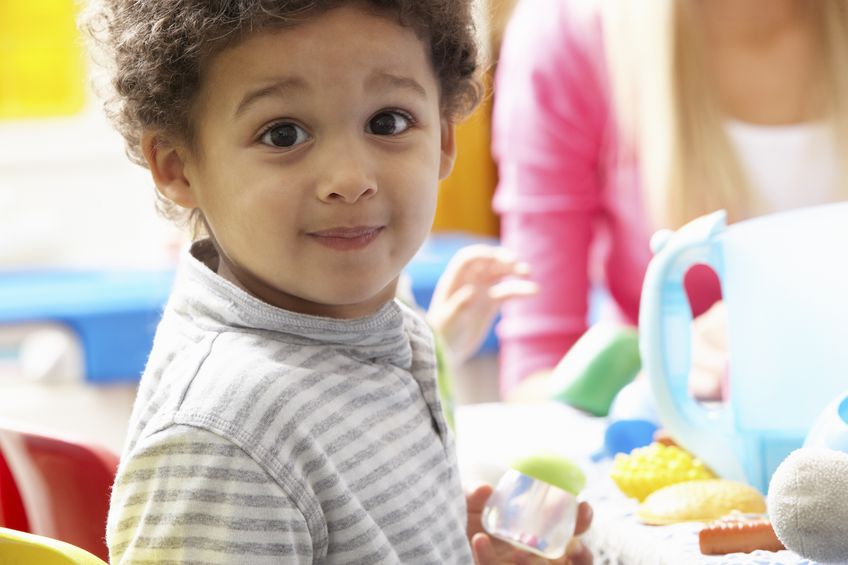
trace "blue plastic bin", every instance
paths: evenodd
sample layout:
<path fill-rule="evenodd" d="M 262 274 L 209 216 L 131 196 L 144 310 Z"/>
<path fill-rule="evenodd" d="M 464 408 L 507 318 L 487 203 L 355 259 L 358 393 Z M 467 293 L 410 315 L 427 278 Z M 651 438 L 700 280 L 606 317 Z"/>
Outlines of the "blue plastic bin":
<path fill-rule="evenodd" d="M 0 272 L 0 325 L 27 324 L 41 322 L 59 323 L 71 329 L 79 339 L 84 356 L 86 380 L 95 383 L 137 381 L 145 365 L 152 343 L 154 334 L 174 278 L 174 271 L 76 271 L 39 270 L 22 272 Z"/>

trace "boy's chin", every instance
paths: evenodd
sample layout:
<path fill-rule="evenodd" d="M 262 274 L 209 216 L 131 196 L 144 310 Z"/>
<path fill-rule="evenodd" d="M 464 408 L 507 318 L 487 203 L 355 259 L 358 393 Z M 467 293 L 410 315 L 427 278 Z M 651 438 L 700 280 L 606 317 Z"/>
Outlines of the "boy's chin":
<path fill-rule="evenodd" d="M 353 288 L 349 285 L 345 286 L 341 280 L 343 287 L 338 289 L 328 289 L 315 302 L 319 309 L 324 310 L 332 317 L 345 318 L 363 317 L 375 312 L 388 302 L 394 299 L 397 285 L 397 277 L 384 286 L 374 285 L 358 288 Z"/>

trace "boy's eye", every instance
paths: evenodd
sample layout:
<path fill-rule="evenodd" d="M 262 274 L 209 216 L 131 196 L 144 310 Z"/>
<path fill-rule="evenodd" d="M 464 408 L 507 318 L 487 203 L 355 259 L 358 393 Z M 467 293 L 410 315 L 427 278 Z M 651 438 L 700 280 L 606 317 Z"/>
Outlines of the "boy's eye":
<path fill-rule="evenodd" d="M 397 135 L 404 132 L 410 127 L 411 118 L 401 112 L 395 111 L 383 111 L 371 118 L 367 128 L 369 132 L 378 135 Z"/>
<path fill-rule="evenodd" d="M 260 139 L 261 142 L 274 147 L 285 148 L 290 148 L 309 140 L 310 137 L 304 129 L 292 123 L 281 123 L 272 126 L 265 131 Z"/>

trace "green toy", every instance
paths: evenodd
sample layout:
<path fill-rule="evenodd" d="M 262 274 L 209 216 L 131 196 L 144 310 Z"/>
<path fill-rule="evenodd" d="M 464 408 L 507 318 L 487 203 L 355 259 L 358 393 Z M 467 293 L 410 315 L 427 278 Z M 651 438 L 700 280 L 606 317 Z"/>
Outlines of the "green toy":
<path fill-rule="evenodd" d="M 634 327 L 606 322 L 601 322 L 592 326 L 572 347 L 555 368 L 550 379 L 550 399 L 566 403 L 596 416 L 606 416 L 613 400 L 618 392 L 634 378 L 641 368 L 637 331 Z"/>
<path fill-rule="evenodd" d="M 578 466 L 566 457 L 551 453 L 542 453 L 523 457 L 513 462 L 511 468 L 523 474 L 571 493 L 577 497 L 585 485 L 585 475 Z"/>

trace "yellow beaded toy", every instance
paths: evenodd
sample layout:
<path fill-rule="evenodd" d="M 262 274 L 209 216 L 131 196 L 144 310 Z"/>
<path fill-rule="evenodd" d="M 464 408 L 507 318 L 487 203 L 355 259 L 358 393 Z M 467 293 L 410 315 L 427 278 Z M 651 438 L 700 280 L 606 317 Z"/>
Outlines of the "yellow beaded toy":
<path fill-rule="evenodd" d="M 648 446 L 635 449 L 628 455 L 618 454 L 615 458 L 611 474 L 612 479 L 624 494 L 641 502 L 651 493 L 665 486 L 687 481 L 716 478 L 714 474 L 698 459 L 676 446 L 666 446 L 659 443 L 653 443 Z"/>

